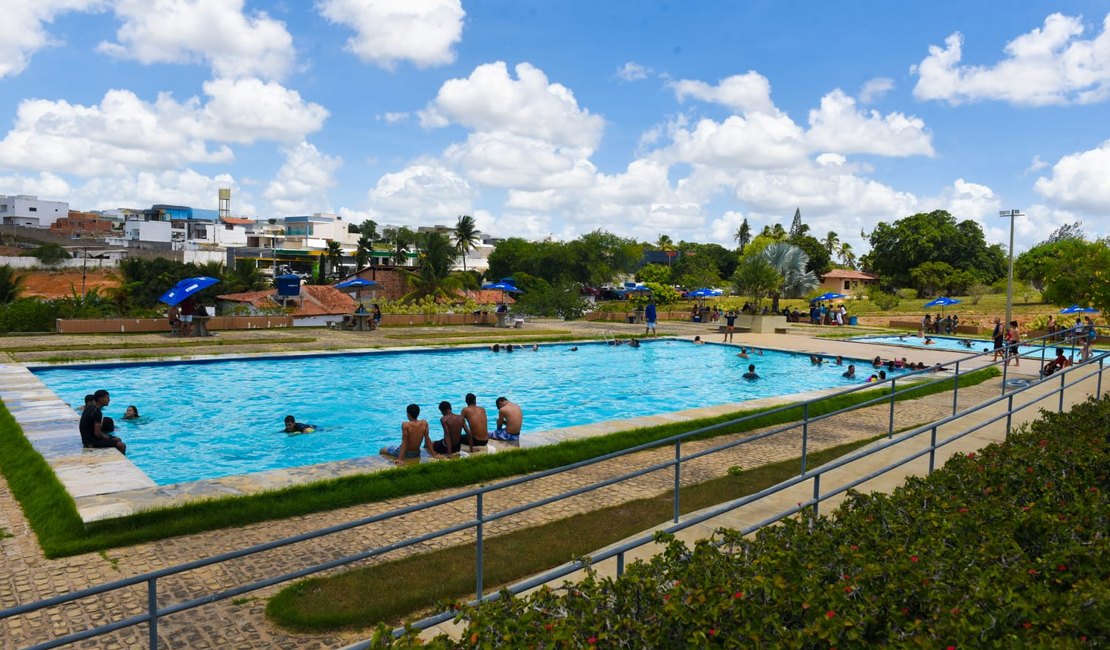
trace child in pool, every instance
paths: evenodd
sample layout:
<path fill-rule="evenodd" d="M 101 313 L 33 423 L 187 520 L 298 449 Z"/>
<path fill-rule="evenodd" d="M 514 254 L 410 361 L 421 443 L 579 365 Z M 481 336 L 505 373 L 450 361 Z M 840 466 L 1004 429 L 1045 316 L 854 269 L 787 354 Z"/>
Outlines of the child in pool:
<path fill-rule="evenodd" d="M 301 423 L 297 422 L 293 415 L 287 415 L 284 419 L 284 431 L 289 434 L 293 435 L 305 433 L 313 433 L 316 429 L 315 425 Z"/>

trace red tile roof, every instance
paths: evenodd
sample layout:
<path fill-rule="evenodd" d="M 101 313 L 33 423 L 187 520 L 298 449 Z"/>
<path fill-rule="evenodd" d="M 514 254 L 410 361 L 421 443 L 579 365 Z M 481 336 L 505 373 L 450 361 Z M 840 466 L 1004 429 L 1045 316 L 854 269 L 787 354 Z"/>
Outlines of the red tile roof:
<path fill-rule="evenodd" d="M 331 286 L 321 285 L 301 285 L 301 299 L 289 302 L 297 304 L 292 316 L 297 317 L 304 317 L 325 315 L 348 314 L 356 310 L 357 304 L 353 297 Z M 276 307 L 278 303 L 273 300 L 276 289 L 220 295 L 217 299 L 232 302 L 248 303 L 259 309 Z"/>
<path fill-rule="evenodd" d="M 822 279 L 829 278 L 858 279 L 856 280 L 878 280 L 880 276 L 864 272 L 846 269 L 833 269 L 822 276 Z"/>
<path fill-rule="evenodd" d="M 247 218 L 221 217 L 220 219 L 223 223 L 231 225 L 249 225 L 255 223 L 254 220 Z"/>

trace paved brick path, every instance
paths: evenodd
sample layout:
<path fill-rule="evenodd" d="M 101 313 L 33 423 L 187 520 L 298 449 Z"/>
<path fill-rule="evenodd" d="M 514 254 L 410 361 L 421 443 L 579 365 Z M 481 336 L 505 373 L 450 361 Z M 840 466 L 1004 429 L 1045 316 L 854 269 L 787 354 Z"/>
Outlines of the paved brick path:
<path fill-rule="evenodd" d="M 216 531 L 56 560 L 45 560 L 5 483 L 0 485 L 0 525 L 16 535 L 0 542 L 6 569 L 0 583 L 0 606 L 27 602 L 167 566 L 416 503 L 429 496 L 411 497 L 290 519 L 252 525 L 230 531 Z M 467 519 L 474 513 L 472 501 L 421 512 L 387 524 L 375 525 L 167 579 L 159 586 L 164 604 L 346 554 Z M 269 625 L 264 618 L 264 599 L 225 601 L 169 617 L 161 622 L 162 648 L 324 648 L 342 646 L 353 636 L 292 636 Z M 19 647 L 123 616 L 142 613 L 145 606 L 145 590 L 136 588 L 3 622 L 0 632 L 0 646 Z M 596 492 L 531 511 L 492 524 L 488 530 L 491 535 L 584 511 L 666 491 L 673 483 L 672 473 L 657 472 Z M 532 483 L 516 491 L 495 493 L 486 499 L 486 513 L 587 484 L 620 471 L 629 471 L 674 457 L 669 447 L 611 461 Z M 790 432 L 683 465 L 683 483 L 691 484 L 724 474 L 731 465 L 750 467 L 799 455 L 800 433 Z M 889 412 L 887 407 L 873 407 L 810 426 L 810 448 L 815 450 L 886 432 Z M 941 394 L 915 401 L 912 408 L 899 408 L 894 426 L 901 428 L 951 413 L 951 394 Z M 102 648 L 129 648 L 145 644 L 145 628 L 139 627 L 95 639 L 77 647 Z M 961 392 L 961 403 L 968 404 L 998 392 L 998 380 Z M 720 443 L 724 438 L 683 445 L 688 453 Z M 436 548 L 472 538 L 461 534 L 428 545 Z"/>

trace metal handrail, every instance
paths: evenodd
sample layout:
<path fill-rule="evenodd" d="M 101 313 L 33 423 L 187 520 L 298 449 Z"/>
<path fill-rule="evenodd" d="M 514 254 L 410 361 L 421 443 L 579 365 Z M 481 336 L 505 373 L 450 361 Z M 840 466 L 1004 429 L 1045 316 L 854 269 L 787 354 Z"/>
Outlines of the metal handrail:
<path fill-rule="evenodd" d="M 90 638 L 130 626 L 148 623 L 150 648 L 157 647 L 157 624 L 160 617 L 348 564 L 473 528 L 478 536 L 478 564 L 475 593 L 480 599 L 484 597 L 482 580 L 484 524 L 673 466 L 675 474 L 674 523 L 679 521 L 679 492 L 682 463 L 801 427 L 803 431 L 801 481 L 813 475 L 806 472 L 808 424 L 889 400 L 891 407 L 889 435 L 893 435 L 894 408 L 898 396 L 934 384 L 952 382 L 954 390 L 953 414 L 956 410 L 960 364 L 993 352 L 982 352 L 961 357 L 955 361 L 955 375 L 899 388 L 896 383 L 909 377 L 920 377 L 932 369 L 913 371 L 889 378 L 890 388 L 861 403 L 813 416 L 809 415 L 811 406 L 848 394 L 880 388 L 881 383 L 863 384 L 828 395 L 753 413 L 739 418 L 689 431 L 563 466 L 471 489 L 452 495 L 230 552 L 196 560 L 37 601 L 0 610 L 0 620 L 115 590 L 146 583 L 148 592 L 148 612 L 37 644 L 33 648 L 50 648 Z M 476 515 L 473 519 L 392 544 L 367 550 L 194 599 L 162 607 L 157 604 L 157 583 L 161 578 L 287 546 L 439 506 L 472 498 L 476 500 Z M 482 511 L 482 500 L 486 494 L 646 450 L 675 444 L 675 458 L 555 495 L 488 514 Z M 800 409 L 803 419 L 684 456 L 680 453 L 682 440 L 753 420 L 786 413 Z M 1048 335 L 1021 343 L 1047 339 Z"/>

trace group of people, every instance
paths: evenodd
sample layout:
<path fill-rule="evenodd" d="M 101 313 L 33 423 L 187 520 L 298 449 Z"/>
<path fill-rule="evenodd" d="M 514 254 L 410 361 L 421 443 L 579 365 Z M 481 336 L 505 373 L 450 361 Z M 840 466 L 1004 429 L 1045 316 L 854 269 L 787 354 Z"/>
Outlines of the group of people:
<path fill-rule="evenodd" d="M 994 353 L 992 361 L 997 361 L 1001 355 L 1007 366 L 1013 359 L 1015 367 L 1020 367 L 1020 356 L 1019 345 L 1021 338 L 1018 321 L 1013 320 L 1004 326 L 1000 318 L 996 317 L 994 321 L 994 327 L 992 333 L 992 338 Z"/>
<path fill-rule="evenodd" d="M 114 435 L 115 429 L 115 423 L 113 419 L 104 415 L 104 408 L 110 404 L 110 395 L 107 390 L 101 389 L 85 396 L 78 427 L 83 446 L 87 448 L 115 448 L 125 455 L 127 446 L 120 438 Z M 138 420 L 140 416 L 136 406 L 131 405 L 126 408 L 123 416 L 123 420 Z"/>
<path fill-rule="evenodd" d="M 940 314 L 936 314 L 935 317 L 926 313 L 922 318 L 920 331 L 924 333 L 941 334 L 951 334 L 957 331 L 959 323 L 959 318 L 956 314 L 946 315 L 942 318 Z"/>
<path fill-rule="evenodd" d="M 818 302 L 811 305 L 809 311 L 809 323 L 815 325 L 828 325 L 843 326 L 849 321 L 846 307 L 843 303 L 839 305 Z M 803 314 L 796 308 L 791 311 L 785 307 L 782 312 L 789 322 L 801 322 Z"/>
<path fill-rule="evenodd" d="M 360 303 L 354 314 L 371 314 L 371 328 L 376 329 L 380 327 L 382 317 L 382 313 L 379 304 L 373 303 L 369 312 L 364 305 Z"/>
<path fill-rule="evenodd" d="M 421 408 L 416 404 L 409 404 L 406 409 L 407 418 L 401 425 L 401 444 L 383 447 L 379 453 L 393 458 L 396 465 L 406 461 L 420 458 L 422 446 L 429 456 L 437 458 L 446 457 L 461 452 L 464 446 L 472 453 L 475 447 L 487 447 L 490 439 L 513 442 L 519 441 L 524 416 L 521 407 L 502 396 L 495 401 L 498 411 L 495 429 L 490 433 L 486 408 L 478 405 L 476 396 L 471 392 L 464 397 L 466 405 L 460 413 L 454 413 L 450 401 L 439 402 L 440 419 L 443 435 L 442 440 L 432 441 L 428 421 L 420 419 Z"/>

